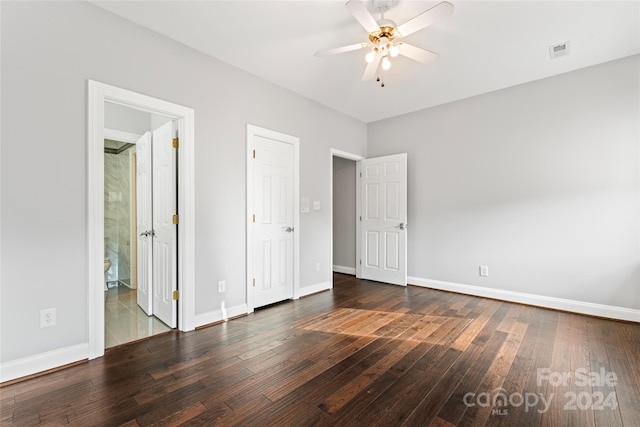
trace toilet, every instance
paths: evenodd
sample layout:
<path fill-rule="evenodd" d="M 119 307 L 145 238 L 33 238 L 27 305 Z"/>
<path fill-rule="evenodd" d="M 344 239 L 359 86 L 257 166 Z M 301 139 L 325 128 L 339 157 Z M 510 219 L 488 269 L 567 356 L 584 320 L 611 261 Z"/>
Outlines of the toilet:
<path fill-rule="evenodd" d="M 105 282 L 105 289 L 103 290 L 107 291 L 108 289 L 106 277 L 106 274 L 111 267 L 112 264 L 109 258 L 104 258 L 104 264 Z"/>

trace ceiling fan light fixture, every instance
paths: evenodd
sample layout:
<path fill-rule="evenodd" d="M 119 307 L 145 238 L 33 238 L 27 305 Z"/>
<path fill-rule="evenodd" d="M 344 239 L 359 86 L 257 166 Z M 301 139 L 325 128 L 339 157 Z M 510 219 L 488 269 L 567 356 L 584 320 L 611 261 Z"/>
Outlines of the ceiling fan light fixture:
<path fill-rule="evenodd" d="M 400 55 L 424 64 L 430 63 L 438 59 L 438 54 L 401 42 L 394 43 L 394 40 L 399 39 L 421 30 L 453 12 L 453 6 L 450 2 L 444 1 L 426 10 L 420 14 L 399 26 L 391 20 L 385 19 L 384 12 L 388 10 L 396 0 L 348 0 L 346 6 L 354 17 L 368 33 L 369 43 L 361 43 L 323 51 L 317 52 L 315 56 L 326 56 L 361 49 L 372 48 L 364 57 L 367 65 L 361 80 L 366 81 L 372 79 L 377 73 L 390 68 L 391 64 L 390 58 L 394 58 Z M 381 19 L 376 22 L 365 3 L 372 3 L 374 9 L 381 13 Z M 384 88 L 384 81 L 380 85 Z M 380 83 L 380 75 L 377 79 Z"/>
<path fill-rule="evenodd" d="M 366 64 L 367 63 L 372 63 L 375 58 L 376 54 L 372 49 L 365 57 Z"/>

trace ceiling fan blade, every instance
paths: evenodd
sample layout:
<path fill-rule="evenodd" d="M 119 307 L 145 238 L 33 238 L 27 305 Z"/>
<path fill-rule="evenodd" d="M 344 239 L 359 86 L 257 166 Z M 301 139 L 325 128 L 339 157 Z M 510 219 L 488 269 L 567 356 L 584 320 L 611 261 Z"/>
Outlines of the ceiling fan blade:
<path fill-rule="evenodd" d="M 412 45 L 404 43 L 399 43 L 398 50 L 399 54 L 400 54 L 416 61 L 426 64 L 434 62 L 438 59 L 439 55 L 436 53 L 416 47 Z"/>
<path fill-rule="evenodd" d="M 349 0 L 346 4 L 346 6 L 352 14 L 365 29 L 368 33 L 380 31 L 380 27 L 378 26 L 377 22 L 369 12 L 366 7 L 361 1 L 357 0 Z"/>
<path fill-rule="evenodd" d="M 342 53 L 357 50 L 364 49 L 370 45 L 366 43 L 359 43 L 353 45 L 345 46 L 316 52 L 314 55 L 318 57 L 323 57 Z"/>
<path fill-rule="evenodd" d="M 380 57 L 376 56 L 372 62 L 368 64 L 363 75 L 362 80 L 365 81 L 372 79 L 375 75 L 379 66 L 381 59 Z"/>
<path fill-rule="evenodd" d="M 400 37 L 404 37 L 422 29 L 447 16 L 453 12 L 453 5 L 445 1 L 429 9 L 398 27 L 397 31 Z"/>

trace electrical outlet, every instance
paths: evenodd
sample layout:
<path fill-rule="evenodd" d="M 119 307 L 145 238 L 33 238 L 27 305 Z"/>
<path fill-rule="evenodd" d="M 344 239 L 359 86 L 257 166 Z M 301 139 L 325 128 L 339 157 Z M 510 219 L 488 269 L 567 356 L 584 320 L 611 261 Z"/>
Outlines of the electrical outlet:
<path fill-rule="evenodd" d="M 480 276 L 484 277 L 488 277 L 489 275 L 489 273 L 488 266 L 480 266 L 479 268 L 479 272 Z"/>
<path fill-rule="evenodd" d="M 42 328 L 54 326 L 56 325 L 56 309 L 54 308 L 48 308 L 50 309 L 46 309 L 40 310 L 40 327 Z"/>
<path fill-rule="evenodd" d="M 221 293 L 225 292 L 226 288 L 226 281 L 224 280 L 220 280 L 218 283 L 218 292 Z"/>

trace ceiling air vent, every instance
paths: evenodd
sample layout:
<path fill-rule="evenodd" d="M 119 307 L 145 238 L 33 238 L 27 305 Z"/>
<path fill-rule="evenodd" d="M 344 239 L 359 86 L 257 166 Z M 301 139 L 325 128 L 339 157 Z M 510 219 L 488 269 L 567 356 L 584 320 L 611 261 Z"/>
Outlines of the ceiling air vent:
<path fill-rule="evenodd" d="M 570 46 L 569 41 L 567 41 L 562 43 L 550 46 L 549 49 L 550 59 L 554 59 L 559 57 L 568 55 L 569 54 Z"/>

